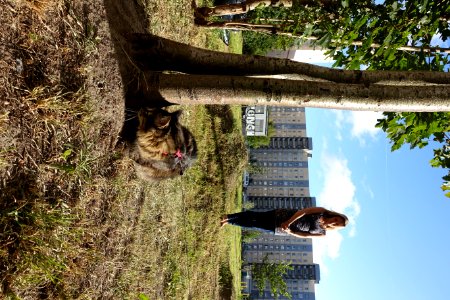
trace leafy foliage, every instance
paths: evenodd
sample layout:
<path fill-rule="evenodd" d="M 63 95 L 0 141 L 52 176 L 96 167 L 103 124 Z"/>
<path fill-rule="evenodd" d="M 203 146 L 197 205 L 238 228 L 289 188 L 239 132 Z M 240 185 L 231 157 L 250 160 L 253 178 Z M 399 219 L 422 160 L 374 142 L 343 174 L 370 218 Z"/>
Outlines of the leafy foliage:
<path fill-rule="evenodd" d="M 443 112 L 419 113 L 404 112 L 402 113 L 384 113 L 384 119 L 378 120 L 377 126 L 387 133 L 388 138 L 391 140 L 392 144 L 391 150 L 394 151 L 400 148 L 405 144 L 409 144 L 411 149 L 418 147 L 422 148 L 428 145 L 431 140 L 442 144 L 442 148 L 434 149 L 434 156 L 430 163 L 432 167 L 438 167 L 450 169 L 450 113 Z M 445 191 L 450 191 L 450 171 L 447 175 L 443 177 L 444 181 L 442 188 Z M 450 192 L 446 192 L 446 196 L 450 198 Z"/>
<path fill-rule="evenodd" d="M 272 294 L 277 298 L 281 295 L 291 299 L 292 297 L 287 290 L 287 285 L 283 278 L 284 274 L 286 274 L 288 270 L 293 270 L 289 263 L 284 262 L 280 263 L 270 262 L 269 263 L 267 255 L 264 258 L 262 263 L 254 264 L 252 266 L 252 276 L 257 288 L 260 292 L 260 295 L 262 295 L 265 288 L 268 283 Z"/>
<path fill-rule="evenodd" d="M 243 53 L 253 55 L 266 55 L 270 51 L 276 49 L 281 49 L 285 50 L 295 45 L 296 41 L 295 39 L 290 37 L 277 35 L 269 35 L 251 31 L 243 31 L 242 33 L 244 42 L 243 45 Z"/>
<path fill-rule="evenodd" d="M 448 16 L 450 11 L 450 1 L 402 1 L 388 0 L 382 5 L 367 4 L 363 6 L 353 3 L 344 8 L 339 9 L 339 21 L 329 26 L 330 43 L 323 43 L 322 46 L 330 49 L 329 53 L 336 61 L 335 66 L 350 69 L 359 69 L 363 66 L 368 66 L 368 69 L 385 70 L 426 70 L 441 71 L 449 64 L 448 55 L 427 48 L 432 47 L 432 37 L 438 35 L 445 41 L 449 36 Z M 402 46 L 417 46 L 423 50 L 417 51 L 399 51 Z M 361 45 L 356 46 L 352 44 L 356 41 L 361 41 Z"/>
<path fill-rule="evenodd" d="M 256 230 L 247 229 L 243 229 L 242 232 L 242 242 L 246 243 L 250 243 L 251 242 L 257 238 L 261 235 L 261 232 Z"/>
<path fill-rule="evenodd" d="M 444 71 L 449 65 L 448 55 L 437 52 L 412 51 L 401 51 L 397 50 L 404 45 L 420 46 L 424 48 L 431 46 L 433 35 L 439 35 L 445 42 L 450 36 L 448 18 L 450 10 L 450 1 L 400 1 L 388 0 L 382 5 L 376 6 L 376 11 L 369 7 L 365 8 L 366 15 L 362 14 L 358 17 L 355 17 L 356 23 L 355 27 L 348 26 L 343 34 L 364 41 L 361 46 L 349 46 L 343 50 L 345 43 L 340 46 L 342 50 L 332 49 L 329 52 L 336 61 L 335 66 L 350 69 L 359 69 L 364 65 L 370 70 L 419 70 Z M 405 144 L 409 144 L 411 149 L 425 147 L 432 141 L 440 143 L 443 147 L 434 149 L 434 156 L 430 162 L 432 167 L 450 168 L 450 114 L 442 112 L 428 113 L 419 113 L 405 112 L 403 113 L 384 113 L 384 119 L 379 120 L 376 126 L 385 131 L 392 144 L 391 150 L 395 151 Z M 444 182 L 441 188 L 446 191 L 446 196 L 450 198 L 450 172 L 443 178 Z M 362 10 L 349 5 L 349 16 Z M 376 49 L 371 47 L 372 42 L 381 45 Z"/>
<path fill-rule="evenodd" d="M 440 36 L 444 41 L 448 39 L 450 35 L 449 21 L 450 17 L 450 1 L 417 0 L 413 1 L 387 0 L 382 4 L 376 4 L 371 0 L 359 1 L 332 1 L 318 0 L 310 1 L 310 5 L 295 5 L 291 8 L 261 7 L 249 12 L 247 16 L 247 21 L 255 24 L 266 24 L 273 25 L 276 32 L 291 34 L 305 40 L 310 39 L 314 40 L 313 44 L 325 49 L 329 49 L 328 54 L 336 60 L 335 67 L 341 67 L 349 69 L 359 69 L 363 66 L 370 69 L 415 70 L 419 69 L 441 71 L 450 63 L 447 55 L 436 50 L 429 51 L 425 49 L 432 46 L 432 36 Z M 416 51 L 399 51 L 402 46 L 414 46 L 423 49 Z"/>
<path fill-rule="evenodd" d="M 250 174 L 263 174 L 268 170 L 261 165 L 260 165 L 255 161 L 254 160 L 250 160 L 246 168 L 246 171 Z"/>
<path fill-rule="evenodd" d="M 327 54 L 335 60 L 334 67 L 357 70 L 364 68 L 371 70 L 418 70 L 447 71 L 450 65 L 449 55 L 433 47 L 433 38 L 437 36 L 446 41 L 450 36 L 450 0 L 385 0 L 383 4 L 377 4 L 373 1 L 351 1 L 347 0 L 337 1 L 316 0 L 307 5 L 295 5 L 291 8 L 259 8 L 247 16 L 256 24 L 267 23 L 275 26 L 279 32 L 290 33 L 306 39 L 314 39 L 313 44 L 328 50 Z M 392 152 L 398 149 L 405 144 L 409 144 L 411 148 L 427 146 L 430 141 L 440 143 L 443 147 L 434 149 L 434 157 L 430 162 L 431 166 L 450 169 L 450 142 L 449 135 L 450 113 L 384 113 L 385 119 L 379 120 L 377 126 L 385 131 L 392 142 Z M 443 177 L 444 181 L 442 188 L 450 198 L 450 173 Z M 404 46 L 418 47 L 404 52 Z"/>
<path fill-rule="evenodd" d="M 264 146 L 268 146 L 270 142 L 270 137 L 268 136 L 248 136 L 247 138 L 246 136 L 247 143 L 250 148 L 252 148 L 256 149 Z"/>
<path fill-rule="evenodd" d="M 265 146 L 269 146 L 271 137 L 275 134 L 275 128 L 273 122 L 269 121 L 268 128 L 268 132 L 266 136 L 248 136 L 246 137 L 247 145 L 251 148 L 259 148 Z"/>

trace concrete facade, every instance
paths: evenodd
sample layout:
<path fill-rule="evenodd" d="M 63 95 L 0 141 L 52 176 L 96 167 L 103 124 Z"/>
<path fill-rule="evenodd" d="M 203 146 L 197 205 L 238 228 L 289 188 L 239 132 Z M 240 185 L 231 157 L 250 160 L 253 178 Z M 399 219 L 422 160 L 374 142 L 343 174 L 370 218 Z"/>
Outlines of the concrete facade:
<path fill-rule="evenodd" d="M 244 200 L 248 203 L 251 203 L 252 210 L 259 211 L 263 211 L 276 208 L 297 209 L 302 209 L 308 207 L 312 207 L 316 206 L 316 201 L 314 197 L 279 197 L 273 196 L 275 197 L 265 196 L 249 196 Z"/>
<path fill-rule="evenodd" d="M 308 160 L 311 156 L 312 146 L 312 139 L 307 137 L 305 112 L 304 108 L 290 107 L 268 107 L 268 119 L 275 128 L 275 133 L 270 141 L 270 145 L 256 149 L 250 149 L 249 154 L 250 161 L 257 171 L 248 175 L 244 195 L 244 203 L 253 210 L 260 211 L 281 208 L 302 209 L 308 207 L 316 206 L 315 197 L 310 197 L 309 184 Z M 315 300 L 315 284 L 320 282 L 320 273 L 319 266 L 313 263 L 313 255 L 312 240 L 308 238 L 298 238 L 291 236 L 276 235 L 268 233 L 263 233 L 252 241 L 242 244 L 242 256 L 245 263 L 250 264 L 257 264 L 262 262 L 265 257 L 271 262 L 289 262 L 294 269 L 286 274 L 285 280 L 293 300 L 300 299 Z M 243 270 L 244 291 L 248 294 L 250 299 L 275 299 L 268 288 L 262 295 L 259 294 L 251 279 L 251 272 L 248 268 Z M 285 299 L 283 296 L 278 299 Z"/>

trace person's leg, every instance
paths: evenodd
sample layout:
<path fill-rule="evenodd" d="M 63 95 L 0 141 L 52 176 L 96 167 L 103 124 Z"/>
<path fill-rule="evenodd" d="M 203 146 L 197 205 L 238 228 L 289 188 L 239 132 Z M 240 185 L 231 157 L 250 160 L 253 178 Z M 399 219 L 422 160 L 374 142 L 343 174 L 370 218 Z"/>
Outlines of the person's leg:
<path fill-rule="evenodd" d="M 273 232 L 275 228 L 275 216 L 274 209 L 270 211 L 260 212 L 250 211 L 246 211 L 227 215 L 227 218 L 224 224 L 230 224 L 239 226 L 247 228 L 260 229 Z"/>
<path fill-rule="evenodd" d="M 220 226 L 222 227 L 227 224 L 228 224 L 228 215 L 223 216 L 221 217 Z"/>

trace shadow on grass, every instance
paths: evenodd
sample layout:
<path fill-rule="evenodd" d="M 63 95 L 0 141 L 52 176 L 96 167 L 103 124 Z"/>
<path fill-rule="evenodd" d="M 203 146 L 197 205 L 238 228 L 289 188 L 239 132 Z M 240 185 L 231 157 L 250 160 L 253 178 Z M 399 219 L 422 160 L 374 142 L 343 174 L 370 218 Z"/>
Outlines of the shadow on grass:
<path fill-rule="evenodd" d="M 66 1 L 42 11 L 33 10 L 19 1 L 6 4 L 8 8 L 0 11 L 0 20 L 13 25 L 0 32 L 1 49 L 5 64 L 0 65 L 0 116 L 4 117 L 5 127 L 0 121 L 0 296 L 42 299 L 71 298 L 71 286 L 84 285 L 77 281 L 65 284 L 63 277 L 69 268 L 80 277 L 91 275 L 81 274 L 87 269 L 86 265 L 77 268 L 78 254 L 93 248 L 92 243 L 84 240 L 83 224 L 78 224 L 81 213 L 77 211 L 82 192 L 90 188 L 96 192 L 97 199 L 85 199 L 81 211 L 90 214 L 96 200 L 103 216 L 111 215 L 115 211 L 114 202 L 117 193 L 111 185 L 100 192 L 102 183 L 92 182 L 98 178 L 113 177 L 116 171 L 115 158 L 112 151 L 117 139 L 116 123 L 121 125 L 123 117 L 115 115 L 115 110 L 123 113 L 121 93 L 113 93 L 122 87 L 115 81 L 113 72 L 115 60 L 107 56 L 111 53 L 99 49 L 109 42 L 102 0 L 90 0 L 83 3 Z M 116 220 L 96 219 L 98 227 L 93 230 L 96 234 L 106 227 L 105 233 L 113 233 L 120 222 Z M 137 199 L 130 217 L 131 227 L 136 225 L 144 199 Z M 125 247 L 133 242 L 133 234 L 119 240 Z M 111 254 L 118 250 L 109 245 Z M 93 220 L 82 220 L 87 223 Z"/>
<path fill-rule="evenodd" d="M 21 239 L 20 238 L 23 234 L 21 229 L 22 217 L 22 211 L 29 210 L 29 205 L 26 200 L 17 201 L 17 199 L 24 199 L 24 196 L 29 197 L 30 191 L 36 180 L 34 175 L 21 173 L 14 176 L 6 182 L 2 188 L 3 193 L 0 197 L 0 221 L 2 228 L 1 238 L 2 248 L 2 253 L 0 261 L 0 277 L 2 285 L 2 289 L 6 295 L 13 295 L 11 287 L 11 280 L 13 275 L 17 270 L 17 266 L 19 257 Z"/>
<path fill-rule="evenodd" d="M 227 191 L 226 190 L 225 176 L 224 159 L 226 159 L 226 153 L 222 152 L 223 148 L 223 145 L 219 139 L 220 132 L 232 132 L 234 122 L 230 107 L 227 105 L 222 106 L 210 105 L 206 106 L 207 111 L 212 117 L 211 127 L 212 131 L 212 139 L 214 143 L 214 155 L 211 159 L 217 163 L 219 172 L 217 172 L 219 180 L 220 186 L 222 186 L 224 195 Z M 216 125 L 215 117 L 219 117 L 221 121 L 218 129 Z"/>
<path fill-rule="evenodd" d="M 125 95 L 125 107 L 134 110 L 142 106 L 163 106 L 168 104 L 155 92 L 149 103 L 145 89 L 151 87 L 151 78 L 147 78 L 134 66 L 127 53 L 127 38 L 130 33 L 141 33 L 146 31 L 148 20 L 143 8 L 134 0 L 90 0 L 82 3 L 63 1 L 63 6 L 51 10 L 44 19 L 31 10 L 5 9 L 0 14 L 11 14 L 3 20 L 18 22 L 14 32 L 0 31 L 0 37 L 11 47 L 6 70 L 0 64 L 0 83 L 7 81 L 10 86 L 6 93 L 0 88 L 0 99 L 8 99 L 6 139 L 0 129 L 0 163 L 6 162 L 0 169 L 0 228 L 2 228 L 0 244 L 0 294 L 33 299 L 82 298 L 114 298 L 121 288 L 127 289 L 120 280 L 129 263 L 131 246 L 135 241 L 136 229 L 145 199 L 143 193 L 134 185 L 131 166 L 117 166 L 113 151 L 117 136 L 116 123 L 123 124 L 116 112 L 123 113 L 122 100 Z M 220 138 L 220 133 L 230 133 L 233 126 L 232 116 L 226 107 L 210 108 L 210 113 L 223 119 L 214 126 L 214 159 L 219 163 L 220 181 L 225 193 L 225 176 L 231 167 L 223 164 L 227 156 Z M 95 100 L 93 109 L 97 112 L 96 118 L 104 118 L 98 123 L 86 109 L 73 111 L 73 105 L 86 106 L 88 99 L 75 93 L 89 87 L 89 97 Z M 72 95 L 57 98 L 59 107 L 51 107 L 55 94 L 60 95 Z M 17 73 L 16 58 L 23 63 L 24 71 Z M 119 81 L 115 80 L 116 57 L 120 71 Z M 116 56 L 110 55 L 109 36 L 112 40 Z M 32 93 L 41 86 L 44 93 L 37 95 Z M 128 129 L 132 134 L 134 125 L 132 120 Z M 109 32 L 105 25 L 105 16 L 109 23 Z M 54 86 L 62 87 L 56 92 Z M 11 34 L 3 39 L 5 33 Z M 0 112 L 3 117 L 3 105 Z"/>
<path fill-rule="evenodd" d="M 121 139 L 126 142 L 130 142 L 135 139 L 136 129 L 138 124 L 135 118 L 130 117 L 130 113 L 135 113 L 142 107 L 162 107 L 170 105 L 159 93 L 154 87 L 154 83 L 151 77 L 145 75 L 136 65 L 131 57 L 130 44 L 129 40 L 134 33 L 147 33 L 147 29 L 149 25 L 149 17 L 145 12 L 143 7 L 135 0 L 104 0 L 104 4 L 112 41 L 114 46 L 115 54 L 118 64 L 124 90 L 125 108 L 128 117 L 125 121 L 120 135 Z"/>
<path fill-rule="evenodd" d="M 220 288 L 220 292 L 219 290 L 220 295 L 220 299 L 232 299 L 232 293 L 233 287 L 232 289 L 233 283 L 233 277 L 230 269 L 228 265 L 229 264 L 221 264 L 219 269 L 219 273 L 220 279 L 219 278 Z"/>
<path fill-rule="evenodd" d="M 229 105 L 207 105 L 206 107 L 209 114 L 212 116 L 220 118 L 220 126 L 219 130 L 224 133 L 231 133 L 233 130 L 235 126 L 235 122 L 233 116 L 233 114 Z"/>

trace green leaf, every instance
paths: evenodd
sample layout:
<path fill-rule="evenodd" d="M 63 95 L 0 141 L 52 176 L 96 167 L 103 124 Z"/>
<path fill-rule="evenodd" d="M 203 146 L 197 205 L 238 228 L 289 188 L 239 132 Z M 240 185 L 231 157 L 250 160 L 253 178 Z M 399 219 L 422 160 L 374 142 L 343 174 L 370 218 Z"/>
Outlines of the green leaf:
<path fill-rule="evenodd" d="M 392 5 L 392 9 L 393 11 L 397 11 L 398 9 L 398 2 L 393 2 Z"/>
<path fill-rule="evenodd" d="M 392 61 L 396 60 L 396 51 L 393 49 L 391 49 L 388 53 L 388 55 L 386 59 L 388 61 Z"/>
<path fill-rule="evenodd" d="M 400 69 L 403 70 L 407 70 L 408 64 L 408 60 L 406 58 L 402 57 L 399 62 Z"/>
<path fill-rule="evenodd" d="M 373 18 L 369 24 L 369 28 L 373 28 L 377 26 L 379 20 L 380 19 L 376 17 L 374 18 Z"/>
<path fill-rule="evenodd" d="M 421 6 L 420 4 L 419 7 L 419 11 L 422 13 L 424 13 L 427 8 L 428 2 L 428 0 L 422 0 Z"/>
<path fill-rule="evenodd" d="M 71 174 L 76 170 L 76 165 L 72 164 L 53 164 L 49 166 L 55 169 L 57 169 L 65 172 Z"/>
<path fill-rule="evenodd" d="M 434 157 L 434 158 L 430 160 L 430 164 L 431 166 L 436 168 L 441 166 L 442 164 L 442 163 L 439 158 L 440 157 Z"/>
<path fill-rule="evenodd" d="M 357 30 L 363 25 L 367 23 L 367 21 L 369 18 L 369 16 L 365 15 L 364 15 L 362 17 L 358 19 L 354 25 L 354 28 Z"/>
<path fill-rule="evenodd" d="M 149 298 L 144 294 L 142 293 L 141 292 L 138 296 L 140 300 L 149 300 Z"/>
<path fill-rule="evenodd" d="M 441 187 L 442 190 L 445 191 L 450 191 L 450 185 L 448 184 L 443 184 Z"/>
<path fill-rule="evenodd" d="M 66 150 L 62 153 L 61 158 L 63 158 L 66 162 L 68 158 L 72 153 L 72 149 L 68 149 Z"/>

